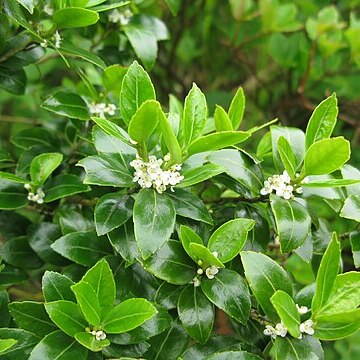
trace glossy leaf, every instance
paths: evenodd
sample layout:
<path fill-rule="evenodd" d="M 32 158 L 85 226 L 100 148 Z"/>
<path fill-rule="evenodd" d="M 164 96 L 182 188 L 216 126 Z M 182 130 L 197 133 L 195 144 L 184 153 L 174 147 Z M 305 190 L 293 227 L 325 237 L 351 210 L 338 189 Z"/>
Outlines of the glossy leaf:
<path fill-rule="evenodd" d="M 200 287 L 196 287 L 191 284 L 184 289 L 180 295 L 177 308 L 178 310 L 179 318 L 184 328 L 189 334 L 193 338 L 201 343 L 205 343 L 211 335 L 215 315 L 213 305 L 203 293 Z"/>
<path fill-rule="evenodd" d="M 92 286 L 88 283 L 84 281 L 81 281 L 71 286 L 71 288 L 74 293 L 76 297 L 77 303 L 84 317 L 88 322 L 90 324 L 95 326 L 99 326 L 101 318 L 101 313 L 99 301 L 96 293 Z"/>
<path fill-rule="evenodd" d="M 349 160 L 350 156 L 350 143 L 342 137 L 338 137 L 334 138 L 324 139 L 312 144 L 307 151 L 305 156 L 304 163 L 304 173 L 307 175 L 319 175 L 331 173 L 338 169 L 345 163 Z"/>
<path fill-rule="evenodd" d="M 199 235 L 196 233 L 190 228 L 186 226 L 182 225 L 180 227 L 180 232 L 179 236 L 183 247 L 187 254 L 196 262 L 197 262 L 198 258 L 195 252 L 194 253 L 190 247 L 191 242 L 192 243 L 196 243 L 202 245 L 203 245 L 203 242 Z"/>
<path fill-rule="evenodd" d="M 211 355 L 206 358 L 208 360 L 258 360 L 262 359 L 258 356 L 248 352 L 244 351 L 226 351 L 222 352 L 218 352 Z"/>
<path fill-rule="evenodd" d="M 97 23 L 99 19 L 99 15 L 94 11 L 78 7 L 67 7 L 59 10 L 54 13 L 53 18 L 55 23 L 58 27 L 67 28 L 86 27 Z"/>
<path fill-rule="evenodd" d="M 174 205 L 176 213 L 177 214 L 184 217 L 210 224 L 210 225 L 214 223 L 209 212 L 203 202 L 193 193 L 189 191 L 181 189 L 175 189 L 174 192 L 168 192 L 167 195 L 172 201 Z"/>
<path fill-rule="evenodd" d="M 360 221 L 360 201 L 358 197 L 354 196 L 349 196 L 345 201 L 340 213 L 340 216 L 349 219 L 357 221 Z"/>
<path fill-rule="evenodd" d="M 22 178 L 22 177 L 17 176 L 11 173 L 4 172 L 0 172 L 0 179 L 8 180 L 17 183 L 24 184 L 28 182 L 27 180 Z"/>
<path fill-rule="evenodd" d="M 0 339 L 0 353 L 2 353 L 9 349 L 18 342 L 14 339 Z"/>
<path fill-rule="evenodd" d="M 277 145 L 277 149 L 281 160 L 283 164 L 285 169 L 288 173 L 291 178 L 295 177 L 296 168 L 295 157 L 293 152 L 291 146 L 285 137 L 281 136 L 278 138 Z"/>
<path fill-rule="evenodd" d="M 142 189 L 136 199 L 133 212 L 135 235 L 139 249 L 144 259 L 146 259 L 163 245 L 170 237 L 173 231 L 176 216 L 174 206 L 170 199 L 164 194 L 158 194 L 154 189 Z"/>
<path fill-rule="evenodd" d="M 81 280 L 91 285 L 95 293 L 101 309 L 102 318 L 113 306 L 115 301 L 115 292 L 116 294 L 115 284 L 112 271 L 108 263 L 105 259 L 102 259 L 89 270 L 87 272 Z"/>
<path fill-rule="evenodd" d="M 326 99 L 321 102 L 315 109 L 312 114 L 307 126 L 306 133 L 306 147 L 307 149 L 314 143 L 320 140 L 330 137 L 332 133 L 336 123 L 338 111 L 336 94 L 334 93 Z"/>
<path fill-rule="evenodd" d="M 183 148 L 187 148 L 191 143 L 200 137 L 204 128 L 207 116 L 207 107 L 206 100 L 204 95 L 194 82 L 193 85 L 185 100 L 183 116 L 180 123 L 179 136 L 179 141 Z"/>
<path fill-rule="evenodd" d="M 10 312 L 18 327 L 28 331 L 40 337 L 42 337 L 56 330 L 57 328 L 55 324 L 51 321 L 48 315 L 45 310 L 43 303 L 30 301 L 22 301 L 20 302 L 13 302 L 9 304 L 9 308 Z"/>
<path fill-rule="evenodd" d="M 45 303 L 45 308 L 52 321 L 64 332 L 70 336 L 74 337 L 76 333 L 84 331 L 88 324 L 81 314 L 77 304 L 70 301 L 63 300 L 59 300 L 53 302 Z"/>
<path fill-rule="evenodd" d="M 191 260 L 183 249 L 181 243 L 175 240 L 169 240 L 158 250 L 150 257 L 143 262 L 143 265 L 145 269 L 155 276 L 172 284 L 179 285 L 188 284 L 196 276 L 196 268 L 194 262 Z"/>
<path fill-rule="evenodd" d="M 98 260 L 107 255 L 112 253 L 112 249 L 106 237 L 98 237 L 94 231 L 82 231 L 70 233 L 60 238 L 51 245 L 54 250 L 63 256 L 81 265 L 88 266 L 94 265 Z"/>
<path fill-rule="evenodd" d="M 31 163 L 30 168 L 30 174 L 32 182 L 37 186 L 41 186 L 47 179 L 56 168 L 61 164 L 64 155 L 57 153 L 44 153 L 34 158 Z"/>
<path fill-rule="evenodd" d="M 283 324 L 287 327 L 289 332 L 293 337 L 298 338 L 301 334 L 299 329 L 300 323 L 300 316 L 294 301 L 286 292 L 279 290 L 274 293 L 270 299 L 272 304 L 276 310 Z"/>
<path fill-rule="evenodd" d="M 215 127 L 217 132 L 226 131 L 231 131 L 233 130 L 233 126 L 229 116 L 226 112 L 221 106 L 217 105 L 216 106 L 216 107 L 214 115 L 214 119 Z"/>
<path fill-rule="evenodd" d="M 208 245 L 209 250 L 213 252 L 216 251 L 218 254 L 218 259 L 223 263 L 229 262 L 231 260 L 240 252 L 244 245 L 247 239 L 248 233 L 255 225 L 255 221 L 248 219 L 235 219 L 227 222 L 218 228 L 211 236 L 209 240 Z"/>
<path fill-rule="evenodd" d="M 214 279 L 209 279 L 205 278 L 201 280 L 201 288 L 210 301 L 227 314 L 243 324 L 245 324 L 249 318 L 251 305 L 249 290 L 245 280 L 236 272 L 228 269 L 220 269 L 218 274 L 215 275 Z"/>
<path fill-rule="evenodd" d="M 210 266 L 216 266 L 221 268 L 225 267 L 223 264 L 208 248 L 201 244 L 197 243 L 190 243 L 189 246 L 189 251 L 195 258 L 197 263 L 200 259 L 202 262 L 202 268 L 206 268 Z"/>
<path fill-rule="evenodd" d="M 325 252 L 321 261 L 318 271 L 316 279 L 316 288 L 314 296 L 312 302 L 311 308 L 314 315 L 325 305 L 328 300 L 330 296 L 339 270 L 340 262 L 340 244 L 337 238 L 336 232 L 332 234 L 332 239 Z"/>
<path fill-rule="evenodd" d="M 294 200 L 287 200 L 274 195 L 275 196 L 271 196 L 271 207 L 274 215 L 282 253 L 286 253 L 292 251 L 300 247 L 305 241 L 310 231 L 311 223 L 311 219 L 307 210 L 301 204 Z"/>
<path fill-rule="evenodd" d="M 277 290 L 281 290 L 292 296 L 292 284 L 287 274 L 283 268 L 274 261 L 264 254 L 247 251 L 241 252 L 241 257 L 245 272 L 246 278 L 257 300 L 267 316 L 275 321 L 278 320 L 278 315 L 271 303 L 270 299 Z"/>
<path fill-rule="evenodd" d="M 117 305 L 110 311 L 108 313 L 104 319 L 104 323 L 103 328 L 105 332 L 110 333 L 120 333 L 132 330 L 133 329 L 142 324 L 156 314 L 157 310 L 151 303 L 144 299 L 138 298 L 128 299 Z"/>
<path fill-rule="evenodd" d="M 126 222 L 132 215 L 132 212 L 134 201 L 131 197 L 125 194 L 121 193 L 111 193 L 106 195 L 105 195 L 99 199 L 96 205 L 95 212 L 95 222 L 96 230 L 98 235 L 103 235 L 120 226 Z"/>
<path fill-rule="evenodd" d="M 125 123 L 129 124 L 130 120 L 142 103 L 148 100 L 156 100 L 155 92 L 154 88 L 152 84 L 149 76 L 143 68 L 135 61 L 130 65 L 130 66 L 126 74 L 123 79 L 120 95 L 120 111 Z"/>
<path fill-rule="evenodd" d="M 74 339 L 68 336 L 60 331 L 55 331 L 43 338 L 35 347 L 32 351 L 30 355 L 29 360 L 36 360 L 40 359 L 45 360 L 55 360 L 53 359 L 64 360 L 68 359 L 87 360 L 87 350 L 82 346 Z"/>
<path fill-rule="evenodd" d="M 307 183 L 302 184 L 302 187 L 312 187 L 316 188 L 329 187 L 336 187 L 351 186 L 360 182 L 360 180 L 340 179 L 331 179 L 327 180 L 323 180 L 311 181 Z"/>
<path fill-rule="evenodd" d="M 360 321 L 350 322 L 352 323 L 335 322 L 331 322 L 328 320 L 323 321 L 319 320 L 316 324 L 315 328 L 315 332 L 314 336 L 321 340 L 330 341 L 341 339 L 349 336 L 355 333 L 359 330 L 360 326 Z"/>
<path fill-rule="evenodd" d="M 223 132 L 218 132 L 207 135 L 194 140 L 188 147 L 188 155 L 192 155 L 198 153 L 214 150 L 218 150 L 223 148 L 237 144 L 244 141 L 249 138 L 251 134 L 247 132 L 235 131 L 221 131 Z"/>
<path fill-rule="evenodd" d="M 41 106 L 45 109 L 52 112 L 56 113 L 58 115 L 82 120 L 86 120 L 90 119 L 90 113 L 88 108 L 84 100 L 77 94 L 60 91 L 53 94 L 48 98 L 45 101 Z"/>
<path fill-rule="evenodd" d="M 323 359 L 323 355 L 321 351 L 322 357 L 320 357 L 318 352 L 315 349 L 311 343 L 307 341 L 308 336 L 304 336 L 304 339 L 296 339 L 288 337 L 283 338 L 277 337 L 275 341 L 275 351 L 277 359 L 296 360 L 300 359 L 317 360 Z M 320 347 L 321 350 L 321 344 Z"/>
<path fill-rule="evenodd" d="M 105 347 L 110 345 L 110 341 L 107 339 L 102 340 L 98 340 L 91 334 L 87 332 L 80 332 L 82 333 L 77 333 L 75 336 L 76 341 L 83 346 L 88 349 L 94 352 L 96 352 L 100 351 Z"/>
<path fill-rule="evenodd" d="M 240 87 L 234 96 L 230 105 L 229 112 L 228 112 L 230 120 L 231 120 L 233 129 L 236 130 L 238 129 L 243 119 L 243 116 L 245 108 L 245 98 L 243 89 Z"/>
<path fill-rule="evenodd" d="M 47 302 L 51 302 L 59 300 L 66 300 L 74 302 L 76 301 L 74 294 L 71 290 L 71 286 L 75 283 L 71 279 L 66 276 L 56 272 L 50 271 L 46 271 L 42 279 L 42 288 L 44 297 Z"/>

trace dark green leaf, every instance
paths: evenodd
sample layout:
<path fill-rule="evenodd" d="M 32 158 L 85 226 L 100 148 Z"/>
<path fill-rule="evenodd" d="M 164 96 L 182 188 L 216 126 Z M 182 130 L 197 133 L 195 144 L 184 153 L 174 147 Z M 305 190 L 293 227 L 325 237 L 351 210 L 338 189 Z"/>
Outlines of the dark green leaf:
<path fill-rule="evenodd" d="M 241 257 L 245 272 L 245 275 L 256 298 L 265 313 L 272 319 L 276 321 L 278 317 L 277 313 L 271 304 L 270 299 L 277 290 L 282 290 L 292 296 L 292 284 L 287 274 L 283 268 L 274 261 L 264 254 L 247 251 L 241 252 Z"/>
<path fill-rule="evenodd" d="M 315 360 L 319 360 L 321 359 L 311 344 L 306 341 L 307 336 L 304 336 L 304 338 L 300 340 L 288 337 L 283 338 L 277 337 L 275 341 L 275 350 L 277 359 L 296 360 L 300 359 Z"/>
<path fill-rule="evenodd" d="M 213 304 L 209 301 L 200 288 L 193 285 L 188 285 L 182 292 L 179 298 L 177 307 L 178 309 L 179 318 L 184 328 L 192 338 L 202 343 L 206 342 L 210 336 L 212 329 L 215 316 Z"/>
<path fill-rule="evenodd" d="M 212 303 L 213 303 L 227 314 L 243 324 L 244 324 L 249 320 L 251 306 L 249 290 L 245 280 L 236 272 L 228 269 L 220 269 L 218 274 L 215 275 L 214 279 L 207 279 L 205 278 L 201 280 L 201 287 L 204 293 Z"/>
<path fill-rule="evenodd" d="M 248 352 L 244 351 L 227 351 L 223 352 L 215 353 L 206 358 L 206 360 L 258 360 L 262 359 L 258 356 Z"/>
<path fill-rule="evenodd" d="M 18 70 L 20 71 L 12 71 L 8 70 L 5 72 L 6 71 L 1 71 L 0 76 L 0 88 L 1 88 L 7 91 L 16 95 L 22 95 L 24 94 L 27 82 L 26 72 L 22 69 Z"/>
<path fill-rule="evenodd" d="M 11 173 L 4 172 L 0 172 L 0 179 L 8 180 L 17 183 L 24 184 L 28 182 L 27 180 L 15 175 Z"/>
<path fill-rule="evenodd" d="M 142 189 L 136 199 L 134 207 L 134 225 L 136 241 L 144 259 L 146 259 L 163 245 L 170 237 L 173 231 L 176 217 L 174 206 L 171 200 L 164 194 L 158 194 L 154 189 Z"/>

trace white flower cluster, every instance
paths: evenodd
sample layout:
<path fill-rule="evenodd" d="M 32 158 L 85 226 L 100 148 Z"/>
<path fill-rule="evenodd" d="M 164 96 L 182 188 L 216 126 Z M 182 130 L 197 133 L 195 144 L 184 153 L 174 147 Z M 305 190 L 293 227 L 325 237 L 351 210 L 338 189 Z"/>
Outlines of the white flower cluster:
<path fill-rule="evenodd" d="M 205 269 L 205 275 L 206 275 L 208 279 L 213 279 L 218 272 L 219 272 L 219 268 L 214 265 L 211 265 Z M 201 281 L 199 277 L 197 276 L 200 276 L 204 274 L 204 272 L 203 268 L 198 268 L 197 271 L 197 275 L 192 281 L 194 285 L 194 287 L 197 287 L 201 285 Z M 211 253 L 216 257 L 218 257 L 218 253 L 215 251 Z M 199 267 L 200 266 L 203 264 L 202 260 L 199 260 L 198 263 Z"/>
<path fill-rule="evenodd" d="M 107 114 L 111 116 L 115 115 L 116 107 L 114 104 L 107 104 L 103 103 L 95 104 L 97 103 L 92 103 L 90 104 L 89 105 L 89 109 L 91 113 L 92 114 L 102 118 L 105 118 L 105 114 Z"/>
<path fill-rule="evenodd" d="M 108 16 L 109 21 L 113 23 L 119 23 L 122 25 L 127 25 L 130 21 L 130 20 L 133 15 L 132 11 L 129 9 L 127 9 L 122 12 L 116 9 L 112 11 Z"/>
<path fill-rule="evenodd" d="M 61 36 L 57 30 L 52 38 L 54 41 L 54 45 L 56 48 L 60 48 L 62 39 Z M 48 41 L 46 39 L 42 39 L 44 40 L 40 43 L 40 46 L 44 47 L 45 49 L 48 45 Z"/>
<path fill-rule="evenodd" d="M 260 191 L 260 195 L 266 195 L 270 194 L 275 190 L 276 195 L 282 197 L 287 200 L 293 198 L 294 196 L 293 192 L 295 191 L 298 194 L 302 194 L 303 190 L 301 186 L 291 184 L 291 178 L 286 170 L 280 175 L 276 174 L 268 178 L 264 183 L 264 187 Z M 308 182 L 308 178 L 301 181 L 301 184 Z M 296 173 L 296 177 L 300 176 Z"/>
<path fill-rule="evenodd" d="M 98 330 L 98 331 L 93 330 L 89 333 L 94 336 L 95 336 L 96 340 L 98 340 L 98 341 L 106 339 L 106 335 L 102 330 Z"/>
<path fill-rule="evenodd" d="M 36 194 L 34 193 L 30 184 L 28 183 L 27 183 L 23 185 L 25 189 L 28 190 L 28 194 L 27 198 L 30 202 L 31 201 L 35 202 L 39 204 L 43 204 L 44 200 L 45 194 L 41 188 L 39 188 L 36 190 Z"/>
<path fill-rule="evenodd" d="M 278 336 L 285 337 L 287 334 L 288 330 L 285 325 L 281 322 L 280 322 L 273 327 L 272 325 L 267 325 L 265 326 L 265 330 L 263 332 L 264 334 L 270 336 L 274 339 Z M 298 339 L 302 339 L 302 334 L 305 333 L 309 335 L 314 335 L 313 322 L 311 319 L 309 319 L 299 325 L 299 329 L 301 333 Z M 307 313 L 310 310 L 305 306 L 300 306 L 296 303 L 296 307 L 300 315 Z"/>
<path fill-rule="evenodd" d="M 54 9 L 51 5 L 47 3 L 47 5 L 46 3 L 43 9 L 46 14 L 50 16 L 52 16 L 54 13 Z"/>
<path fill-rule="evenodd" d="M 179 172 L 181 169 L 181 165 L 177 164 L 171 166 L 169 170 L 163 170 L 161 167 L 164 162 L 168 162 L 171 156 L 167 155 L 162 159 L 158 159 L 154 156 L 149 156 L 149 161 L 147 162 L 144 161 L 137 155 L 136 159 L 130 162 L 130 166 L 132 166 L 135 170 L 134 174 L 133 181 L 138 183 L 142 188 L 155 188 L 158 193 L 163 193 L 169 185 L 172 192 L 174 186 L 179 183 L 184 178 Z"/>

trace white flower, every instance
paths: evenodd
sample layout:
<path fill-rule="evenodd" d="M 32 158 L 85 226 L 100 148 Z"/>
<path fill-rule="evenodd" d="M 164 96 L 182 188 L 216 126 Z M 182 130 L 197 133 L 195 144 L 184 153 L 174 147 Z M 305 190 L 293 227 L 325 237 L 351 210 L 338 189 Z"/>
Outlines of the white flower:
<path fill-rule="evenodd" d="M 43 40 L 40 44 L 41 47 L 46 48 L 48 45 L 48 43 L 46 39 L 43 39 Z"/>
<path fill-rule="evenodd" d="M 164 161 L 166 162 L 170 161 L 171 158 L 169 153 L 164 156 Z"/>
<path fill-rule="evenodd" d="M 288 330 L 282 322 L 281 322 L 277 324 L 276 323 L 275 330 L 276 335 L 283 337 L 285 337 L 287 333 Z"/>
<path fill-rule="evenodd" d="M 216 257 L 217 259 L 218 257 L 218 253 L 219 252 L 215 251 L 211 253 Z"/>
<path fill-rule="evenodd" d="M 45 194 L 41 188 L 38 188 L 36 194 L 32 193 L 34 192 L 29 191 L 27 198 L 30 202 L 31 201 L 35 202 L 39 204 L 43 204 L 44 202 L 44 200 Z M 32 188 L 30 186 L 30 189 L 26 189 L 29 190 Z M 26 184 L 24 185 L 28 185 L 30 184 Z"/>
<path fill-rule="evenodd" d="M 56 31 L 54 35 L 54 38 L 55 44 L 54 44 L 56 48 L 60 48 L 61 43 L 62 39 L 58 31 Z"/>
<path fill-rule="evenodd" d="M 197 268 L 197 273 L 198 275 L 202 275 L 203 273 L 203 269 L 199 268 L 198 270 Z"/>
<path fill-rule="evenodd" d="M 112 116 L 115 115 L 116 107 L 114 104 L 108 104 L 106 108 L 103 110 L 106 112 L 110 115 Z"/>
<path fill-rule="evenodd" d="M 201 284 L 201 282 L 199 278 L 197 277 L 195 277 L 192 281 L 194 285 L 194 287 L 199 287 Z"/>
<path fill-rule="evenodd" d="M 139 144 L 135 141 L 131 139 L 129 139 L 130 143 L 134 145 L 135 145 Z"/>
<path fill-rule="evenodd" d="M 311 335 L 315 334 L 314 333 L 313 325 L 313 321 L 310 319 L 308 320 L 307 320 L 303 323 L 300 324 L 299 329 L 301 333 L 305 333 Z"/>
<path fill-rule="evenodd" d="M 266 335 L 271 336 L 274 340 L 277 336 L 276 331 L 274 327 L 270 325 L 266 325 L 265 328 L 266 329 L 262 332 Z"/>
<path fill-rule="evenodd" d="M 49 4 L 46 4 L 43 9 L 46 14 L 50 16 L 52 16 L 54 12 L 54 11 L 53 7 Z"/>
<path fill-rule="evenodd" d="M 105 114 L 112 115 L 110 116 L 115 115 L 116 107 L 114 104 L 96 103 L 95 104 L 94 102 L 88 105 L 89 107 L 90 113 L 102 118 L 105 118 Z"/>
<path fill-rule="evenodd" d="M 296 307 L 300 315 L 301 313 L 301 315 L 306 313 L 310 310 L 305 306 L 300 306 L 297 304 L 296 303 Z"/>
<path fill-rule="evenodd" d="M 106 339 L 106 334 L 101 330 L 100 330 L 96 332 L 95 337 L 97 341 Z"/>
<path fill-rule="evenodd" d="M 29 183 L 25 183 L 27 184 L 24 184 L 24 188 L 27 190 L 31 190 L 31 185 Z"/>
<path fill-rule="evenodd" d="M 113 23 L 118 23 L 122 25 L 127 25 L 130 21 L 130 20 L 133 15 L 132 11 L 129 9 L 127 9 L 123 12 L 121 12 L 117 9 L 116 9 L 112 11 L 108 16 L 109 21 Z"/>
<path fill-rule="evenodd" d="M 208 279 L 213 279 L 215 275 L 219 272 L 219 269 L 215 266 L 213 265 L 209 267 L 205 270 L 205 273 Z"/>
<path fill-rule="evenodd" d="M 29 191 L 27 198 L 29 201 L 34 201 L 34 195 L 35 197 L 34 193 L 30 192 Z"/>

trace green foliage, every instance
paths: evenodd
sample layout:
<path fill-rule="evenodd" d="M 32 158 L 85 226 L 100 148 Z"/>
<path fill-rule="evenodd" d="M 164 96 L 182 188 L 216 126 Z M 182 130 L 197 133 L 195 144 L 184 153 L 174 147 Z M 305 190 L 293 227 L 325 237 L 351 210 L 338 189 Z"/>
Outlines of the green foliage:
<path fill-rule="evenodd" d="M 219 4 L 213 1 L 157 0 L 118 1 L 108 0 L 3 0 L 0 9 L 0 359 L 156 359 L 160 360 L 221 359 L 358 359 L 356 343 L 360 326 L 360 244 L 360 182 L 357 115 L 360 74 L 359 24 L 356 0 L 333 5 L 330 1 L 309 2 L 233 0 Z"/>

